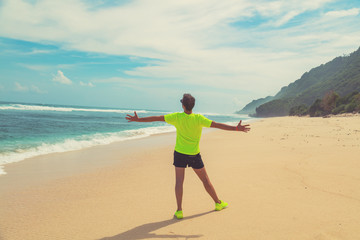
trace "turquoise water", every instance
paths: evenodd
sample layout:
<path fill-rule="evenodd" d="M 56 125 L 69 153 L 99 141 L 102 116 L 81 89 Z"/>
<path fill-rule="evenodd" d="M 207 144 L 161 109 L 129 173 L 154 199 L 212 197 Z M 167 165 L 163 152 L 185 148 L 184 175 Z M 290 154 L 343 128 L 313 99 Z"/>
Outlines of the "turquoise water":
<path fill-rule="evenodd" d="M 107 144 L 118 141 L 123 141 L 136 138 L 146 137 L 155 134 L 175 131 L 174 127 L 163 122 L 141 123 L 128 123 L 125 118 L 126 114 L 132 114 L 136 110 L 139 116 L 143 117 L 155 115 L 164 115 L 171 112 L 156 110 L 136 109 L 126 109 L 72 106 L 19 103 L 0 102 L 0 174 L 4 174 L 3 166 L 6 164 L 23 160 L 32 157 L 50 153 L 71 151 L 99 145 Z M 206 117 L 218 122 L 229 123 L 235 124 L 241 119 L 246 121 L 250 119 L 247 115 L 202 113 Z"/>

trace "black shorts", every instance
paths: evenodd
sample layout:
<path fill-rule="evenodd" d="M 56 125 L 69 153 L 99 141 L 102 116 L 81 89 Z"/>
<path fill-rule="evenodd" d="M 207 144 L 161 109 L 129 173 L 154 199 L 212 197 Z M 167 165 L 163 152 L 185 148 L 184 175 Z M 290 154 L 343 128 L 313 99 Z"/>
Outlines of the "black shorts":
<path fill-rule="evenodd" d="M 200 169 L 204 167 L 204 166 L 200 153 L 199 153 L 195 155 L 189 155 L 180 153 L 176 151 L 174 151 L 174 161 L 173 165 L 176 167 L 186 168 L 187 166 L 191 167 L 195 169 Z"/>

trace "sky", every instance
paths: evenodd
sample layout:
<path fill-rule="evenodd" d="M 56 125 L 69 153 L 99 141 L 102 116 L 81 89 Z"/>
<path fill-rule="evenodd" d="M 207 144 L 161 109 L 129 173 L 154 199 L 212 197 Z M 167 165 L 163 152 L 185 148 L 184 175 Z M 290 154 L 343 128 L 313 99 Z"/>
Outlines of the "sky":
<path fill-rule="evenodd" d="M 360 0 L 339 1 L 333 0 L 278 0 L 274 1 L 256 0 L 183 0 L 179 1 L 139 0 L 64 0 L 60 1 L 42 0 L 0 0 L 0 101 L 111 107 L 134 109 L 154 109 L 172 111 L 181 111 L 180 99 L 183 93 L 191 93 L 196 99 L 195 112 L 232 113 L 239 110 L 252 100 L 276 94 L 281 88 L 298 79 L 306 72 L 339 56 L 350 54 L 360 48 Z"/>

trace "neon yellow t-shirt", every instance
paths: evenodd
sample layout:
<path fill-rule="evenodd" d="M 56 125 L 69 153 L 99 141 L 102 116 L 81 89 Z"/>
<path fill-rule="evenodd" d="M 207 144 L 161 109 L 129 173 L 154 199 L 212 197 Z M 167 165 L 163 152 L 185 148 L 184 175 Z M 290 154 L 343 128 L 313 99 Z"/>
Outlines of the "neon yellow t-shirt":
<path fill-rule="evenodd" d="M 204 127 L 211 127 L 212 120 L 207 119 L 207 118 L 200 114 L 187 114 L 184 112 L 180 113 L 174 113 L 168 114 L 164 116 L 165 122 L 175 126 L 177 131 L 175 150 L 177 152 L 189 155 L 197 155 L 200 151 L 199 145 L 203 126 Z"/>

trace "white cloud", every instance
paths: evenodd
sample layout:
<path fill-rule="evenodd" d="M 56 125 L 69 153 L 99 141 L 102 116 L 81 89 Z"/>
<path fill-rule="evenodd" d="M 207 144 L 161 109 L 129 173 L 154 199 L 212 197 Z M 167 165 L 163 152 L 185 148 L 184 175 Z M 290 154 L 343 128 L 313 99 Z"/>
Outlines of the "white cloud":
<path fill-rule="evenodd" d="M 29 87 L 21 84 L 17 82 L 15 82 L 15 89 L 13 90 L 20 92 L 33 92 L 42 94 L 47 92 L 40 89 L 40 88 L 34 85 L 32 85 Z"/>
<path fill-rule="evenodd" d="M 278 27 L 283 25 L 290 21 L 292 19 L 300 13 L 301 12 L 295 11 L 291 11 L 287 13 L 273 24 Z"/>
<path fill-rule="evenodd" d="M 33 49 L 32 51 L 27 53 L 28 55 L 41 54 L 48 54 L 54 52 L 50 50 L 37 49 Z"/>
<path fill-rule="evenodd" d="M 62 84 L 71 85 L 72 83 L 72 81 L 64 75 L 62 71 L 58 70 L 57 75 L 54 75 L 52 80 L 55 82 L 58 82 Z"/>
<path fill-rule="evenodd" d="M 258 2 L 233 0 L 221 1 L 181 2 L 165 1 L 133 1 L 123 6 L 89 11 L 89 7 L 82 1 L 38 1 L 34 4 L 18 0 L 4 1 L 3 13 L 0 17 L 0 28 L 3 35 L 19 38 L 26 37 L 33 41 L 43 40 L 63 42 L 67 48 L 72 48 L 87 51 L 95 51 L 113 54 L 121 54 L 155 58 L 168 59 L 174 57 L 184 57 L 199 49 L 207 49 L 220 40 L 224 45 L 234 33 L 233 29 L 225 28 L 228 22 L 246 16 L 255 11 L 265 15 L 280 16 L 275 24 L 282 25 L 301 12 L 321 6 L 326 1 L 304 1 L 298 2 L 280 1 L 272 2 L 262 1 Z M 12 12 L 19 12 L 15 17 Z M 241 37 L 233 40 L 241 41 Z M 68 8 L 70 2 L 72 7 Z"/>
<path fill-rule="evenodd" d="M 28 69 L 38 71 L 43 71 L 48 70 L 52 68 L 52 66 L 46 65 L 29 64 L 27 64 L 19 63 L 18 65 L 19 65 Z"/>
<path fill-rule="evenodd" d="M 24 92 L 28 91 L 30 89 L 28 87 L 24 86 L 17 82 L 15 82 L 15 91 Z"/>
<path fill-rule="evenodd" d="M 42 94 L 47 93 L 47 92 L 42 90 L 38 87 L 34 85 L 31 85 L 30 89 L 33 93 L 34 92 Z"/>
<path fill-rule="evenodd" d="M 86 83 L 85 83 L 81 81 L 80 82 L 79 84 L 82 86 L 89 87 L 94 87 L 93 83 L 90 82 Z"/>
<path fill-rule="evenodd" d="M 326 13 L 325 12 L 325 16 L 337 18 L 349 16 L 355 16 L 359 15 L 360 12 L 360 8 L 351 8 L 353 9 L 345 10 L 334 11 L 330 11 Z"/>
<path fill-rule="evenodd" d="M 272 26 L 279 27 L 287 23 L 292 19 L 300 14 L 308 11 L 312 11 L 320 8 L 328 2 L 330 2 L 333 0 L 312 0 L 314 1 L 309 0 L 300 2 L 296 0 L 290 0 L 286 1 L 265 1 L 261 4 L 260 2 L 254 5 L 254 9 L 258 12 L 263 16 L 274 18 L 276 20 L 270 20 L 265 26 Z"/>

